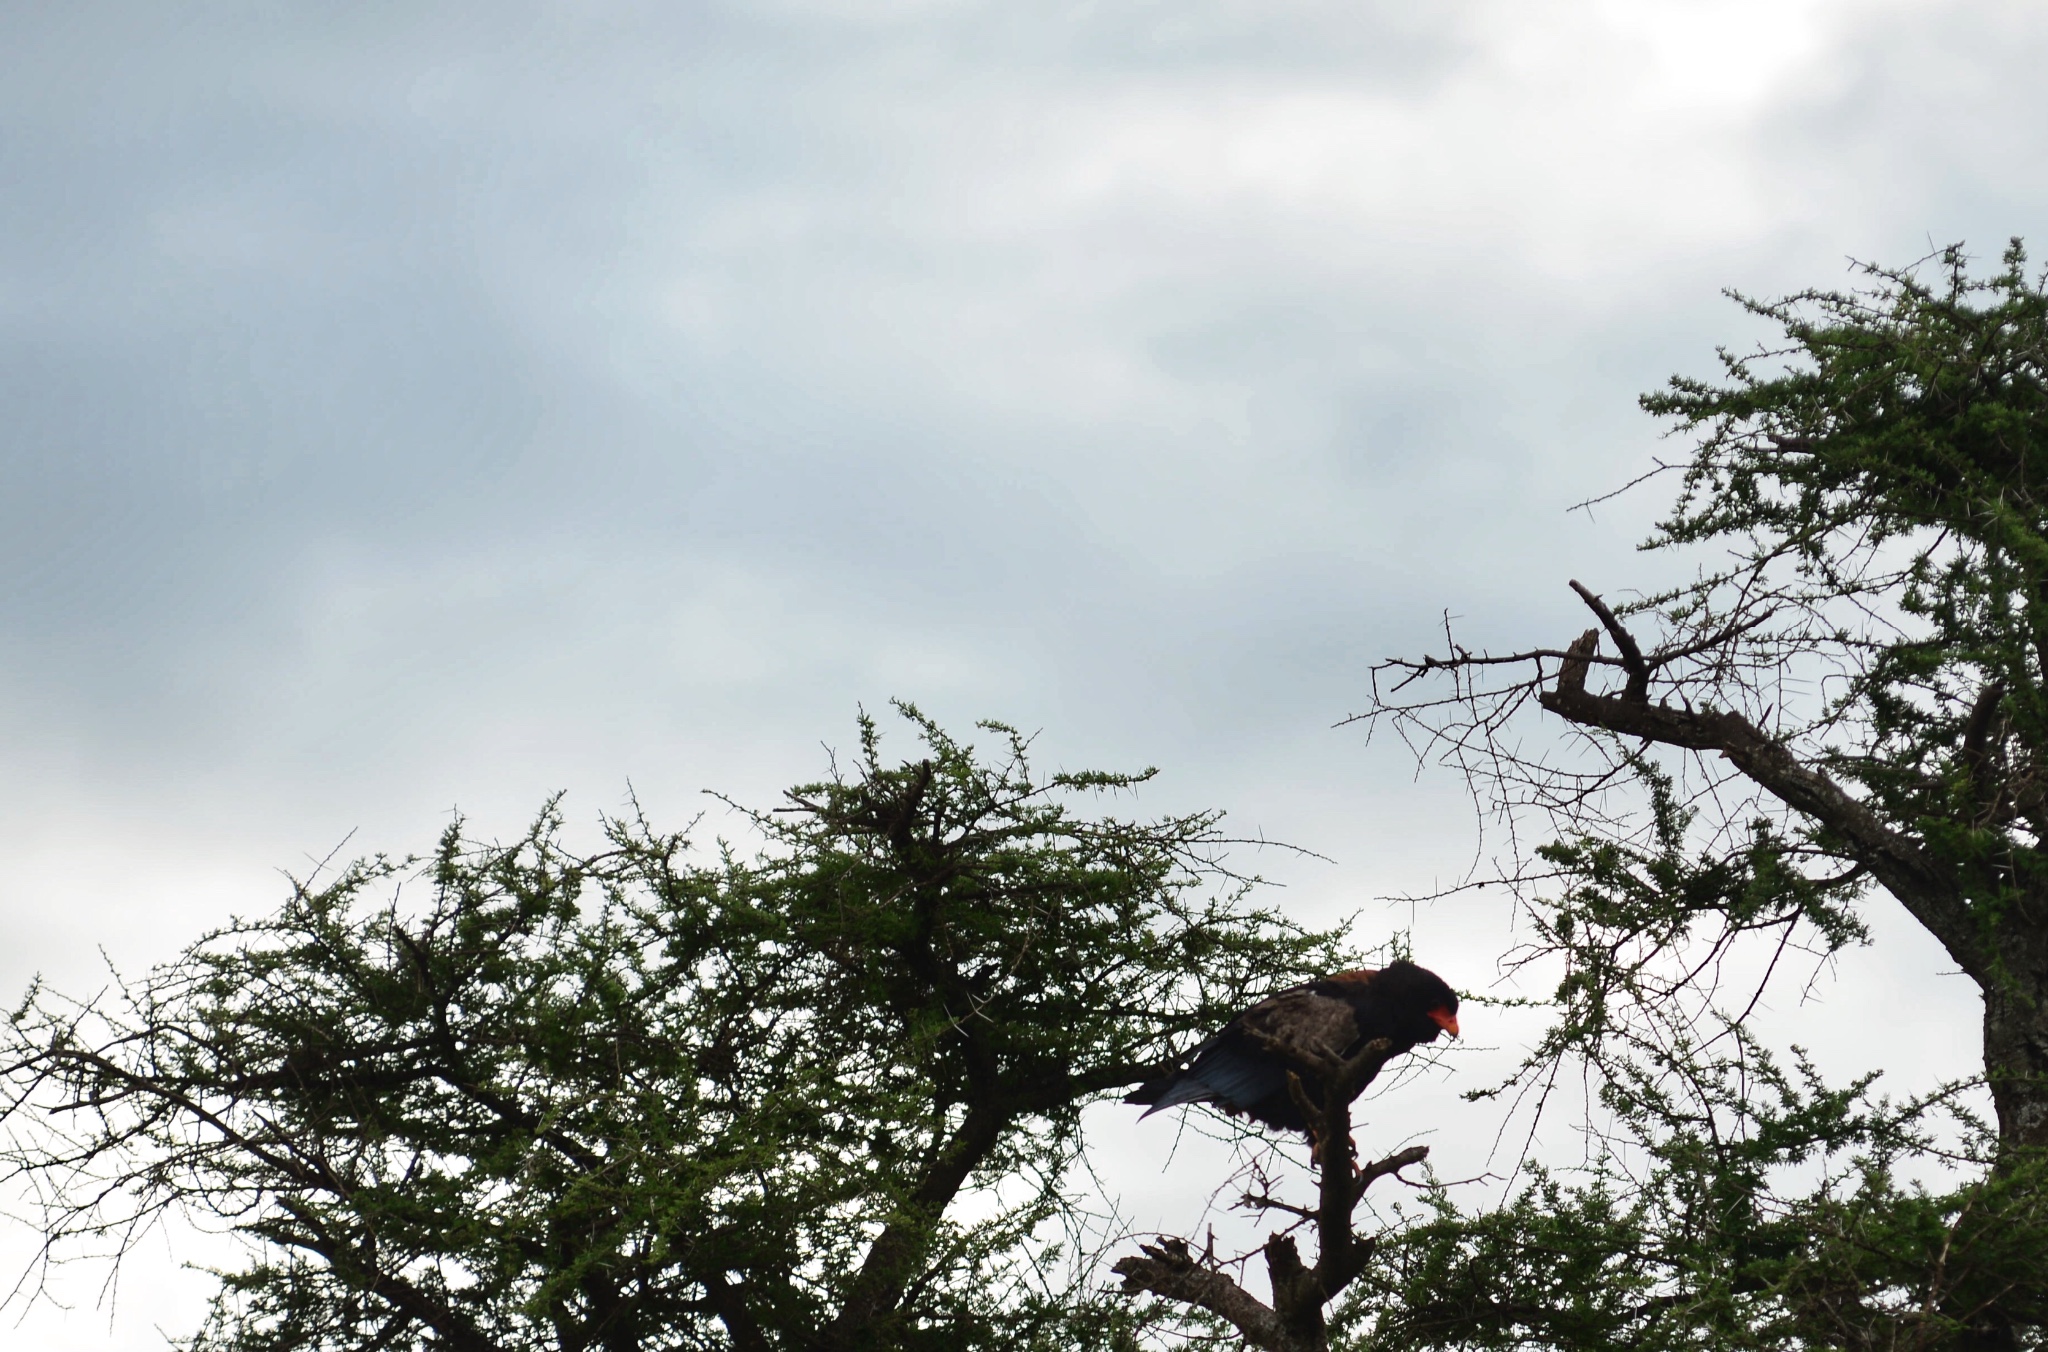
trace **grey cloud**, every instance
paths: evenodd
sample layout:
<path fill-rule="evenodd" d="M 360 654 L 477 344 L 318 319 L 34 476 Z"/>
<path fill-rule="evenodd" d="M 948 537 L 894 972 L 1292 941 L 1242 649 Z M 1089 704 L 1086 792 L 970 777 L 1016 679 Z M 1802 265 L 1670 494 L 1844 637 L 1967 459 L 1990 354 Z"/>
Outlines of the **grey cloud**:
<path fill-rule="evenodd" d="M 635 785 L 684 816 L 705 784 L 759 798 L 818 769 L 820 740 L 844 743 L 854 705 L 906 694 L 953 722 L 991 714 L 1040 728 L 1056 761 L 1164 767 L 1144 806 L 1230 806 L 1242 824 L 1337 855 L 1336 867 L 1270 859 L 1304 915 L 1459 876 L 1473 847 L 1456 786 L 1329 724 L 1356 705 L 1369 660 L 1431 642 L 1447 607 L 1488 643 L 1554 638 L 1579 624 L 1564 577 L 1617 588 L 1661 568 L 1632 554 L 1656 493 L 1567 517 L 1570 504 L 1626 479 L 1657 445 L 1633 395 L 1749 333 L 1718 287 L 1766 292 L 1843 278 L 1844 254 L 1897 259 L 1960 235 L 1989 250 L 2041 220 L 2042 24 L 2030 6 L 1717 6 L 1728 51 L 1650 30 L 1706 10 L 1501 4 L 698 5 L 14 6 L 0 28 L 0 565 L 0 976 L 86 971 L 100 939 L 135 961 L 272 892 L 270 872 L 361 827 L 364 848 L 419 846 L 458 801 L 503 830 L 559 785 L 593 811 Z M 1504 914 L 1473 906 L 1414 917 L 1455 966 L 1490 971 Z M 1370 907 L 1375 933 L 1410 916 Z"/>

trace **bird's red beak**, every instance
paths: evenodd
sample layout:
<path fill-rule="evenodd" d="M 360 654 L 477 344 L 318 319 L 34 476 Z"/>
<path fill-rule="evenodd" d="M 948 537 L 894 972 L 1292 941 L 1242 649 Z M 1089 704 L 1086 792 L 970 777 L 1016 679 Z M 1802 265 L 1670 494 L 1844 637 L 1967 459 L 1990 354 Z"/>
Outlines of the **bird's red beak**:
<path fill-rule="evenodd" d="M 1447 1010 L 1441 1008 L 1429 1011 L 1429 1018 L 1454 1039 L 1459 1037 L 1460 1033 L 1459 1025 L 1455 1015 Z"/>

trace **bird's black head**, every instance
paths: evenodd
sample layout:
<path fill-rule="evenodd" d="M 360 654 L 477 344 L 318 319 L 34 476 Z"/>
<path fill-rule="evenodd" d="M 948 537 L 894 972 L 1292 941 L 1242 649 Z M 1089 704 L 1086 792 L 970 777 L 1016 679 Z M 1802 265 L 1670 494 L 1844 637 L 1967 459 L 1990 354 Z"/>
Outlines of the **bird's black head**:
<path fill-rule="evenodd" d="M 1457 1015 L 1459 1003 L 1456 993 L 1435 973 L 1407 961 L 1397 961 L 1379 970 L 1369 985 L 1375 1006 L 1398 1030 L 1398 1037 L 1416 1043 L 1433 1042 L 1442 1031 L 1456 1038 L 1459 1034 Z"/>

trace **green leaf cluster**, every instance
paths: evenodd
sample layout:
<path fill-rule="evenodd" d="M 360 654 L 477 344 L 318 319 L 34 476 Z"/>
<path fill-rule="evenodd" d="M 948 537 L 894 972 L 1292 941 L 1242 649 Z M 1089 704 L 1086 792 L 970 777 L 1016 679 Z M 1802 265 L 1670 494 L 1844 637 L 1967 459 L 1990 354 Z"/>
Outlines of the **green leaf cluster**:
<path fill-rule="evenodd" d="M 1486 784 L 1504 810 L 1544 813 L 1556 840 L 1509 867 L 1531 926 L 1509 965 L 1549 982 L 1552 1022 L 1524 1064 L 1491 1091 L 1555 1136 L 1560 1095 L 1583 1107 L 1577 1161 L 1518 1162 L 1516 1186 L 1490 1207 L 1470 1189 L 1439 1188 L 1420 1214 L 1399 1215 L 1347 1311 L 1355 1348 L 1947 1349 L 2000 1352 L 2048 1346 L 2048 531 L 2048 283 L 2016 242 L 1982 275 L 1959 247 L 1907 269 L 1865 268 L 1863 288 L 1739 302 L 1775 335 L 1745 356 L 1722 352 L 1719 379 L 1677 378 L 1641 403 L 1690 442 L 1677 501 L 1644 548 L 1682 552 L 1699 567 L 1691 582 L 1614 606 L 1574 583 L 1599 625 L 1573 644 L 1491 658 L 1454 645 L 1450 657 L 1387 663 L 1403 682 L 1449 676 L 1450 695 L 1382 697 L 1377 708 Z M 1879 1095 L 1877 1076 L 1829 1086 L 1770 1011 L 1867 933 L 1863 910 L 1881 890 L 1927 931 L 1984 997 L 1983 1037 L 1959 1047 L 1951 1082 L 1900 1102 Z M 1569 722 L 1573 749 L 1532 749 L 1505 732 L 1511 715 L 1538 703 Z M 1924 1017 L 1921 990 L 1904 987 L 1893 1004 L 1902 1025 Z"/>
<path fill-rule="evenodd" d="M 1971 1111 L 1982 1079 L 1970 1078 L 1900 1104 L 1875 1096 L 1876 1074 L 1833 1088 L 1795 1047 L 1789 1067 L 1755 1033 L 1751 1008 L 1725 1009 L 1700 994 L 1742 959 L 1739 943 L 1770 934 L 1779 960 L 1797 935 L 1825 954 L 1864 937 L 1851 906 L 1856 880 L 1815 880 L 1787 863 L 1788 848 L 1766 821 L 1730 851 L 1699 850 L 1667 775 L 1638 760 L 1657 829 L 1648 848 L 1601 837 L 1547 846 L 1553 889 L 1528 908 L 1536 929 L 1524 960 L 1552 960 L 1560 969 L 1548 1032 L 1507 1083 L 1468 1096 L 1551 1095 L 1567 1077 L 1589 1095 L 1583 1164 L 1524 1167 L 1529 1181 L 1496 1208 L 1461 1206 L 1459 1190 L 1435 1186 L 1420 1214 L 1394 1213 L 1374 1264 L 1343 1312 L 1353 1348 L 1381 1352 L 1430 1348 L 1683 1349 L 1938 1348 L 2015 1347 L 2015 1327 L 2048 1320 L 2048 1162 L 2025 1156 L 1992 1173 L 1996 1134 Z"/>
<path fill-rule="evenodd" d="M 1810 291 L 1772 302 L 1736 298 L 1783 333 L 1783 342 L 1740 357 L 1723 352 L 1724 383 L 1680 377 L 1641 404 L 1696 442 L 1678 503 L 1647 548 L 1718 545 L 1734 562 L 1681 590 L 1642 601 L 1638 610 L 1662 608 L 1676 628 L 1697 628 L 1708 615 L 1767 619 L 1751 638 L 1756 662 L 1783 661 L 1830 690 L 1809 730 L 1827 743 L 1818 763 L 1865 792 L 1873 809 L 1914 831 L 1938 857 L 1964 871 L 1969 898 L 1990 928 L 2015 896 L 2041 884 L 2048 813 L 2041 758 L 2048 747 L 2048 283 L 2028 274 L 2025 248 L 2015 239 L 1992 274 L 1975 277 L 1960 246 L 1942 252 L 1935 281 L 1915 269 L 1866 269 L 1874 285 L 1858 292 Z"/>
<path fill-rule="evenodd" d="M 480 844 L 457 822 L 424 861 L 368 860 L 296 889 L 279 912 L 218 931 L 146 977 L 84 1004 L 36 990 L 10 1023 L 7 1165 L 39 1186 L 54 1253 L 125 1239 L 169 1210 L 229 1228 L 248 1243 L 193 1351 L 353 1349 L 1026 1348 L 1114 1338 L 1132 1317 L 1095 1301 L 1076 1262 L 1090 1219 L 1070 1185 L 1084 1104 L 1146 1075 L 1252 993 L 1340 960 L 1336 942 L 1248 904 L 1214 812 L 1132 821 L 1089 806 L 1137 788 L 1146 775 L 1036 772 L 1014 730 L 984 724 L 988 755 L 903 706 L 921 753 L 893 764 L 866 718 L 853 765 L 746 818 L 753 847 L 700 850 L 635 818 L 609 822 L 597 853 L 571 852 L 555 804 L 517 841 Z"/>

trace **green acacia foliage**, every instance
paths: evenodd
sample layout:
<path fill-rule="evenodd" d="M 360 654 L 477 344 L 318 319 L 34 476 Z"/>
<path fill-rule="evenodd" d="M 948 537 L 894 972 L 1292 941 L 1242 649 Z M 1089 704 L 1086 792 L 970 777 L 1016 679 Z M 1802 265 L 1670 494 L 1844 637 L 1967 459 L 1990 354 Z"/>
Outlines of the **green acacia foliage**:
<path fill-rule="evenodd" d="M 1560 1071 L 1595 1089 L 1588 1162 L 1575 1168 L 1531 1168 L 1531 1181 L 1499 1210 L 1466 1211 L 1443 1189 L 1393 1231 L 1345 1313 L 1358 1349 L 1699 1349 L 1928 1349 L 2031 1346 L 2024 1326 L 2048 1320 L 2048 1175 L 2037 1156 L 2010 1156 L 2000 1172 L 1996 1131 L 1972 1113 L 1982 1079 L 1950 1084 L 1901 1103 L 1877 1096 L 1878 1075 L 1832 1088 L 1796 1049 L 1785 1063 L 1750 1028 L 1752 1011 L 1697 998 L 1681 979 L 1733 953 L 1743 934 L 1808 932 L 1827 950 L 1863 937 L 1852 913 L 1853 882 L 1816 885 L 1768 821 L 1726 852 L 1687 848 L 1693 815 L 1676 804 L 1668 778 L 1640 765 L 1657 821 L 1651 849 L 1603 838 L 1549 846 L 1540 853 L 1557 872 L 1545 897 L 1531 906 L 1532 949 L 1564 960 L 1553 1025 L 1506 1088 L 1554 1086 Z"/>
<path fill-rule="evenodd" d="M 1127 1317 L 1066 1280 L 1057 1245 L 1080 1221 L 1062 1185 L 1079 1148 L 1080 1106 L 1134 1081 L 1256 991 L 1340 960 L 1332 942 L 1245 903 L 1243 883 L 1220 869 L 1217 814 L 1131 821 L 1082 810 L 1145 776 L 1034 773 L 1016 733 L 985 724 L 1000 753 L 989 760 L 904 707 L 924 746 L 916 760 L 889 764 L 869 721 L 849 772 L 793 790 L 780 810 L 747 814 L 760 848 L 703 853 L 638 821 L 611 822 L 601 852 L 572 854 L 553 806 L 522 840 L 486 846 L 454 826 L 421 864 L 369 860 L 296 890 L 277 914 L 227 927 L 110 997 L 79 1005 L 38 989 L 13 1016 L 7 1082 L 11 1169 L 39 1186 L 54 1253 L 126 1236 L 166 1209 L 232 1229 L 248 1241 L 249 1262 L 229 1273 L 196 1349 L 1011 1349 L 1102 1341 Z"/>
<path fill-rule="evenodd" d="M 1468 1212 L 1447 1192 L 1386 1242 L 1349 1308 L 1359 1348 L 2015 1349 L 2048 1346 L 2048 514 L 2048 286 L 2017 243 L 1984 275 L 1956 248 L 1913 269 L 1866 269 L 1863 289 L 1741 303 L 1775 335 L 1750 355 L 1724 354 L 1717 380 L 1678 379 L 1641 402 L 1690 444 L 1677 501 L 1646 545 L 1698 561 L 1693 582 L 1653 595 L 1574 586 L 1595 626 L 1572 642 L 1503 655 L 1389 661 L 1373 713 L 1470 772 L 1483 798 L 1555 841 L 1507 870 L 1531 921 L 1514 963 L 1555 979 L 1552 1030 L 1503 1091 L 1537 1103 L 1563 1084 L 1589 1107 L 1583 1161 L 1543 1173 L 1499 1210 Z M 1908 1102 L 1886 1100 L 1877 1079 L 1829 1087 L 1790 1045 L 1797 1030 L 1769 1013 L 1797 999 L 1785 986 L 1864 934 L 1863 909 L 1880 892 L 1925 928 L 1984 998 L 1983 1036 L 1958 1045 L 1951 1083 Z M 1545 742 L 1506 729 L 1521 709 L 1545 710 L 1565 737 Z M 1897 992 L 1897 1018 L 1915 1019 L 1921 990 Z"/>
<path fill-rule="evenodd" d="M 1790 345 L 1748 359 L 1724 357 L 1725 385 L 1678 377 L 1642 405 L 1698 440 L 1679 501 L 1651 546 L 1730 545 L 1738 562 L 1726 574 L 1652 602 L 1681 624 L 1710 609 L 1751 617 L 1770 611 L 1754 640 L 1786 656 L 1828 656 L 1845 678 L 1811 713 L 1818 725 L 1840 731 L 1814 757 L 1887 819 L 1910 826 L 1962 890 L 1984 941 L 1971 965 L 1990 965 L 2003 909 L 2048 875 L 2040 852 L 2048 821 L 2042 750 L 2048 746 L 2048 296 L 2016 240 L 1993 276 L 1973 278 L 1959 248 L 1943 255 L 1940 280 L 1931 286 L 1912 272 L 1879 271 L 1874 289 L 1744 304 L 1782 327 Z M 1844 602 L 1858 603 L 1882 622 L 1851 625 Z M 1970 935 L 1937 936 L 1966 948 Z"/>

